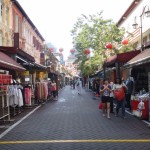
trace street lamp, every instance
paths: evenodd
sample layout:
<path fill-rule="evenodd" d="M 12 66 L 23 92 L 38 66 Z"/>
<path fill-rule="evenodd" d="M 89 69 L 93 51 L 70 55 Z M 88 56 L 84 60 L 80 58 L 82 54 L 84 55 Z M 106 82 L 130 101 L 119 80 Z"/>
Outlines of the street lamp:
<path fill-rule="evenodd" d="M 141 36 L 141 50 L 142 52 L 144 48 L 143 41 L 142 28 L 143 27 L 142 24 L 143 26 L 142 22 L 142 18 L 145 13 L 146 18 L 147 17 L 150 17 L 150 13 L 149 6 L 148 7 L 147 5 L 143 7 L 143 10 L 140 16 L 139 15 L 140 19 L 140 23 L 141 27 L 140 25 L 141 31 L 140 29 L 141 33 L 140 32 Z M 138 25 L 136 22 L 136 19 L 135 21 L 132 25 L 134 29 L 136 29 Z M 147 10 L 146 9 L 147 6 Z"/>

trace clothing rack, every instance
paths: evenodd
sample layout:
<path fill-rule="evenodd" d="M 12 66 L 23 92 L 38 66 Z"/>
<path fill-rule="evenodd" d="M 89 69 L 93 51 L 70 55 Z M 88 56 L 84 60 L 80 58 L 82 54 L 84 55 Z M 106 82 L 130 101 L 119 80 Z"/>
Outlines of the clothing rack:
<path fill-rule="evenodd" d="M 12 116 L 16 116 L 16 115 L 21 113 L 23 104 L 23 96 L 21 91 L 22 87 L 21 85 L 16 85 L 16 84 L 14 85 L 10 85 L 9 88 L 9 93 L 8 91 L 9 95 L 9 100 L 10 104 L 9 102 L 10 108 L 10 113 Z"/>
<path fill-rule="evenodd" d="M 9 75 L 9 72 L 5 70 L 0 70 L 0 120 L 3 119 L 1 120 L 6 121 L 5 118 L 7 117 L 8 119 L 7 121 L 11 121 L 10 120 L 10 114 L 9 103 L 8 90 L 8 86 L 11 82 L 12 77 L 13 76 Z"/>
<path fill-rule="evenodd" d="M 47 101 L 48 95 L 48 82 L 44 81 L 42 82 L 36 82 L 35 87 L 35 97 L 38 101 L 39 105 L 41 102 L 43 104 Z"/>

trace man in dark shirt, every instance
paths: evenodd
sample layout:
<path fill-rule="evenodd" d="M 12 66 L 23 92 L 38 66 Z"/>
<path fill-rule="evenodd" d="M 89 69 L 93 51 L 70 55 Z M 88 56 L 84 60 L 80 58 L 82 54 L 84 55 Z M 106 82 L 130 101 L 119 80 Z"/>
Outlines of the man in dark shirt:
<path fill-rule="evenodd" d="M 127 105 L 125 106 L 131 110 L 131 104 L 130 103 L 131 99 L 131 95 L 133 91 L 133 81 L 131 79 L 132 77 L 130 76 L 126 81 L 126 85 L 128 90 L 127 90 L 126 95 L 126 99 Z"/>

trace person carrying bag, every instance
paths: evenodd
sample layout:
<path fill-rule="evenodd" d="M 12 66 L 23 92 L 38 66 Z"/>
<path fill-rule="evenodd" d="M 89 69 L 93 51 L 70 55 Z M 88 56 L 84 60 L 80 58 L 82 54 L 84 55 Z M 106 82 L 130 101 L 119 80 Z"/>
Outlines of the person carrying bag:
<path fill-rule="evenodd" d="M 116 114 L 114 115 L 118 116 L 119 110 L 121 106 L 122 109 L 122 118 L 125 118 L 125 92 L 127 89 L 126 85 L 123 83 L 120 82 L 122 81 L 118 78 L 117 77 L 116 82 L 113 87 L 113 90 L 114 96 L 116 100 Z"/>

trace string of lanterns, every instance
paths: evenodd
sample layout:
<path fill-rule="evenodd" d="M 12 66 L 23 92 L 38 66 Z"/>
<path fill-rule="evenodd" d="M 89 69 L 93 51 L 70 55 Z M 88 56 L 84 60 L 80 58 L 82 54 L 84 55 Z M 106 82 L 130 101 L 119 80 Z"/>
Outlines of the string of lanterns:
<path fill-rule="evenodd" d="M 112 43 L 107 43 L 106 46 L 107 49 L 112 49 L 113 47 Z M 123 39 L 121 43 L 124 45 L 127 45 L 128 43 L 128 39 Z"/>

